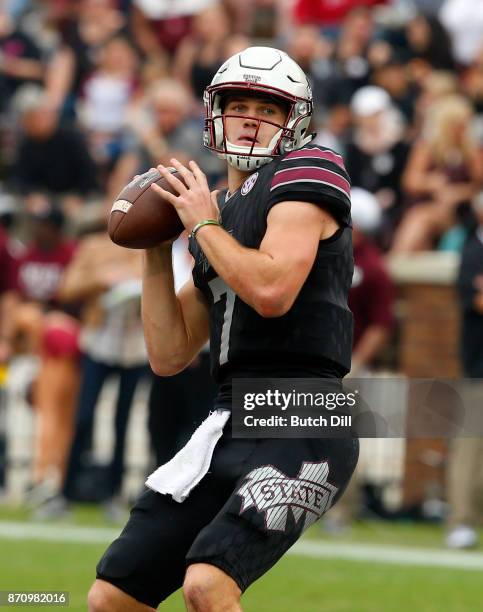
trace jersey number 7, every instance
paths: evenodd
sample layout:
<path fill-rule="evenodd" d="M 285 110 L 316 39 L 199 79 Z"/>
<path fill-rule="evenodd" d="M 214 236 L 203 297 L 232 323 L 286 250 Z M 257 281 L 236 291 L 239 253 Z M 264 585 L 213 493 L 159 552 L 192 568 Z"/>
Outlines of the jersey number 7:
<path fill-rule="evenodd" d="M 232 289 L 219 277 L 214 277 L 208 284 L 213 295 L 214 303 L 219 302 L 226 295 L 225 308 L 220 340 L 220 348 L 219 363 L 222 365 L 228 362 L 228 356 L 230 332 L 236 295 Z"/>

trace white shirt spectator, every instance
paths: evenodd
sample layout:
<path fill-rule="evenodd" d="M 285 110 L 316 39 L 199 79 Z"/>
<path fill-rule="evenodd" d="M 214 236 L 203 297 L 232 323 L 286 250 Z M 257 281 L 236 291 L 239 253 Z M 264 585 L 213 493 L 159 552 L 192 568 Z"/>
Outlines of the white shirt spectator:
<path fill-rule="evenodd" d="M 80 342 L 81 349 L 93 359 L 112 366 L 129 367 L 136 367 L 147 363 L 148 359 L 145 344 L 140 309 L 140 303 L 142 286 L 139 278 L 120 283 L 109 291 L 105 293 L 101 301 L 104 307 L 104 318 L 101 325 L 96 327 L 86 326 L 81 329 Z"/>
<path fill-rule="evenodd" d="M 87 81 L 85 88 L 85 100 L 82 109 L 82 117 L 83 123 L 89 130 L 113 134 L 120 132 L 125 125 L 126 111 L 131 96 L 132 86 L 129 80 L 118 78 L 105 74 L 94 75 L 94 76 Z"/>
<path fill-rule="evenodd" d="M 193 266 L 193 259 L 188 250 L 188 241 L 185 232 L 174 242 L 172 251 L 173 263 L 173 269 L 175 288 L 176 293 L 190 280 Z"/>
<path fill-rule="evenodd" d="M 193 259 L 188 250 L 188 240 L 185 232 L 174 242 L 172 254 L 175 291 L 177 292 L 182 288 L 184 284 L 190 280 L 193 266 Z M 206 343 L 201 350 L 204 352 L 209 352 L 209 343 Z"/>
<path fill-rule="evenodd" d="M 144 14 L 148 19 L 158 20 L 197 14 L 216 2 L 213 0 L 134 0 L 134 3 Z"/>
<path fill-rule="evenodd" d="M 450 34 L 453 42 L 453 52 L 456 60 L 463 65 L 467 65 L 473 62 L 483 43 L 483 3 L 481 0 L 474 2 L 470 0 L 446 0 L 441 9 L 439 16 L 441 21 Z"/>

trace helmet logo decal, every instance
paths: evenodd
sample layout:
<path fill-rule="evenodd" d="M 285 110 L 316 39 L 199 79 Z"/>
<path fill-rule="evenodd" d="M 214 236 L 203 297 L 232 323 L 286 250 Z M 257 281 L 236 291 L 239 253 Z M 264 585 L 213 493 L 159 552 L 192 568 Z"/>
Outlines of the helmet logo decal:
<path fill-rule="evenodd" d="M 243 77 L 244 80 L 248 82 L 256 83 L 262 80 L 260 75 L 248 74 L 244 74 Z"/>
<path fill-rule="evenodd" d="M 241 188 L 241 195 L 244 196 L 248 194 L 251 191 L 255 184 L 258 178 L 258 172 L 253 173 L 250 177 L 246 179 Z"/>

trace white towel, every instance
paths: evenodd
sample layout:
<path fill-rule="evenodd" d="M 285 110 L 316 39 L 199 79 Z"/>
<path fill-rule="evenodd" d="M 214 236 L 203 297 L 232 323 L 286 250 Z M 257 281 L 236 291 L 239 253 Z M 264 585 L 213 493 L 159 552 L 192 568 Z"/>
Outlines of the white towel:
<path fill-rule="evenodd" d="M 145 484 L 153 490 L 162 494 L 170 494 L 174 500 L 180 503 L 184 501 L 194 487 L 198 484 L 208 471 L 215 446 L 222 434 L 223 428 L 230 416 L 230 411 L 224 410 L 218 410 L 211 413 L 195 431 L 187 443 L 171 460 L 154 471 L 147 479 Z"/>

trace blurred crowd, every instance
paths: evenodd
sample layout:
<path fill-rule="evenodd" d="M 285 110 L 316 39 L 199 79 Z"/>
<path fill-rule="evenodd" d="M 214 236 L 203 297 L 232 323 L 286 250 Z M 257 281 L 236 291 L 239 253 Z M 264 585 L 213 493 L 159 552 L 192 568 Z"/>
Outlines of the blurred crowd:
<path fill-rule="evenodd" d="M 463 0 L 24 0 L 0 0 L 0 362 L 5 364 L 24 354 L 37 357 L 28 396 L 37 416 L 31 498 L 43 501 L 58 492 L 57 502 L 81 496 L 75 485 L 82 457 L 91 447 L 95 407 L 105 379 L 115 373 L 119 378 L 119 392 L 115 416 L 115 445 L 104 497 L 110 504 L 121 492 L 126 431 L 132 402 L 139 380 L 149 375 L 153 378 L 148 425 L 154 454 L 159 462 L 172 455 L 184 431 L 206 415 L 215 389 L 207 383 L 208 361 L 206 353 L 176 380 L 163 382 L 149 374 L 140 318 L 140 254 L 113 246 L 106 234 L 107 215 L 114 197 L 132 177 L 176 156 L 182 163 L 195 158 L 214 187 L 224 183 L 224 163 L 202 147 L 203 91 L 224 59 L 248 46 L 260 43 L 286 50 L 308 74 L 314 94 L 315 112 L 312 128 L 317 143 L 342 153 L 353 184 L 356 271 L 350 305 L 356 317 L 354 372 L 370 369 L 389 339 L 393 324 L 393 288 L 383 260 L 389 255 L 431 250 L 462 251 L 472 236 L 482 235 L 483 143 L 483 5 Z M 182 239 L 175 252 L 178 279 L 186 278 L 191 265 Z M 183 409 L 160 416 L 159 403 L 176 401 Z M 478 366 L 466 368 L 467 374 L 482 377 L 483 357 L 476 346 Z M 482 306 L 475 314 L 481 339 Z"/>
<path fill-rule="evenodd" d="M 407 252 L 437 248 L 458 249 L 471 222 L 469 204 L 482 182 L 481 147 L 483 136 L 483 10 L 462 0 L 318 0 L 249 0 L 245 2 L 205 0 L 177 1 L 149 0 L 3 0 L 0 6 L 0 105 L 1 146 L 0 173 L 3 192 L 20 198 L 22 212 L 40 207 L 42 198 L 55 198 L 70 221 L 77 221 L 91 201 L 113 197 L 132 175 L 176 155 L 184 160 L 195 156 L 213 185 L 223 179 L 223 164 L 202 147 L 200 136 L 203 112 L 203 91 L 224 59 L 250 44 L 271 44 L 286 50 L 308 74 L 314 94 L 316 112 L 312 126 L 317 142 L 343 153 L 353 184 L 376 195 L 383 215 L 376 239 L 384 251 Z"/>

